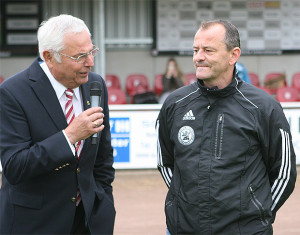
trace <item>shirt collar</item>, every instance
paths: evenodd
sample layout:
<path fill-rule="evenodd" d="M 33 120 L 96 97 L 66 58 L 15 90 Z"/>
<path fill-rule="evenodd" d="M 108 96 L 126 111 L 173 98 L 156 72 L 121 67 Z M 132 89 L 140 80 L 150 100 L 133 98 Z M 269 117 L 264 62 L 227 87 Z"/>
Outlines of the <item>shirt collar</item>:
<path fill-rule="evenodd" d="M 43 60 L 40 64 L 41 67 L 47 76 L 50 82 L 56 93 L 58 99 L 60 99 L 64 94 L 67 89 L 67 88 L 56 80 L 51 73 L 47 65 Z M 80 96 L 79 87 L 78 87 L 74 89 L 73 88 L 75 98 L 79 100 L 80 100 Z"/>

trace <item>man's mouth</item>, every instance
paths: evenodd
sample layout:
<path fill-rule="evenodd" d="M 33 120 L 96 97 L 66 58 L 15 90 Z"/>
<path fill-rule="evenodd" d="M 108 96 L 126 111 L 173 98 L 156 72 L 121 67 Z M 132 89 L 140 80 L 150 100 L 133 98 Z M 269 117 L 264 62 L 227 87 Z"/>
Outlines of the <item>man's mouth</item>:
<path fill-rule="evenodd" d="M 202 68 L 203 67 L 210 67 L 209 64 L 197 63 L 196 62 L 195 66 L 198 67 Z"/>
<path fill-rule="evenodd" d="M 81 72 L 78 74 L 85 76 L 87 76 L 89 72 Z"/>

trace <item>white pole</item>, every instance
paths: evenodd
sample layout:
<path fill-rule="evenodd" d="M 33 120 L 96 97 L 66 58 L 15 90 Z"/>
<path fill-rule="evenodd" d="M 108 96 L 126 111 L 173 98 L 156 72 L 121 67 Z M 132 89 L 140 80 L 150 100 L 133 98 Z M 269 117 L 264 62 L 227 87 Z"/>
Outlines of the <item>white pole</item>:
<path fill-rule="evenodd" d="M 105 54 L 105 25 L 104 4 L 104 0 L 94 0 L 93 3 L 93 28 L 94 34 L 93 36 L 95 45 L 99 47 L 99 53 L 95 59 L 95 64 L 94 71 L 99 74 L 105 79 L 105 73 L 106 75 L 105 66 L 106 68 L 105 59 L 106 55 Z"/>

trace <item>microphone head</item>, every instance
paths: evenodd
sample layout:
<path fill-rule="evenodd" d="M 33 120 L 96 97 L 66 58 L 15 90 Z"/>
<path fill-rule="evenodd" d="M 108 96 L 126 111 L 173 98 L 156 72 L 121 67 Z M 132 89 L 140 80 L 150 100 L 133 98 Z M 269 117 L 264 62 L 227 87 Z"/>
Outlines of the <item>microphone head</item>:
<path fill-rule="evenodd" d="M 96 81 L 92 82 L 91 81 L 90 88 L 90 96 L 101 96 L 101 93 L 102 91 L 100 82 Z"/>

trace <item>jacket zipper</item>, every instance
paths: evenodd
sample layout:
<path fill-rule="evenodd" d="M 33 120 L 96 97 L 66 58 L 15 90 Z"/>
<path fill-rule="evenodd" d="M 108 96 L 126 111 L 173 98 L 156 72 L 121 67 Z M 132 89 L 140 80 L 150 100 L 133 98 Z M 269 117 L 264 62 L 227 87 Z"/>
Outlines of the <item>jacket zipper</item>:
<path fill-rule="evenodd" d="M 251 183 L 248 187 L 248 189 L 250 193 L 251 200 L 256 208 L 258 209 L 259 213 L 259 217 L 263 225 L 266 226 L 269 224 L 267 220 L 265 218 L 264 213 L 265 215 L 265 210 L 260 202 L 256 197 L 254 193 L 254 191 Z"/>
<path fill-rule="evenodd" d="M 224 114 L 219 114 L 218 117 L 216 129 L 215 146 L 215 157 L 216 159 L 220 159 L 221 158 L 222 148 L 223 134 L 224 118 Z"/>

